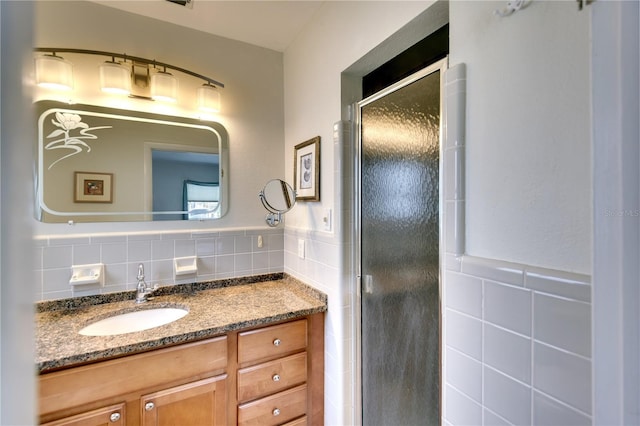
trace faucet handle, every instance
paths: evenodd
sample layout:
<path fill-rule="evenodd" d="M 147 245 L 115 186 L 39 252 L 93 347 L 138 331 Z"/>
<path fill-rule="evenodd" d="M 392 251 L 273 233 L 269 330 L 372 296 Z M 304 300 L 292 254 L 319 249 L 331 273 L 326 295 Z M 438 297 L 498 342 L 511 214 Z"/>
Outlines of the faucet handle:
<path fill-rule="evenodd" d="M 144 266 L 141 262 L 138 267 L 138 271 L 137 280 L 139 280 L 139 281 L 144 279 Z"/>

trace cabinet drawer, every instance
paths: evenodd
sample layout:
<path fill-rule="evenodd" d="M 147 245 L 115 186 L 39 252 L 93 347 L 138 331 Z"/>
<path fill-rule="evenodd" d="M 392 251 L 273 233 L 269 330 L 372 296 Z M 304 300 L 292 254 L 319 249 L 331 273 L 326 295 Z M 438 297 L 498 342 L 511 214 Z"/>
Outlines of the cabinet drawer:
<path fill-rule="evenodd" d="M 245 368 L 238 371 L 238 400 L 242 402 L 261 397 L 306 382 L 307 378 L 307 354 L 304 352 L 287 357 Z"/>
<path fill-rule="evenodd" d="M 271 359 L 296 350 L 305 349 L 307 345 L 307 321 L 305 319 L 279 325 L 271 326 L 238 334 L 238 361 L 240 364 L 262 360 Z"/>
<path fill-rule="evenodd" d="M 227 363 L 227 336 L 208 340 L 162 349 L 66 370 L 46 374 L 39 376 L 39 410 L 41 415 L 83 405 L 135 391 L 164 385 L 165 383 L 223 371 Z"/>
<path fill-rule="evenodd" d="M 307 398 L 307 385 L 302 385 L 295 388 L 239 406 L 238 411 L 238 425 L 252 425 L 269 426 L 278 425 L 300 417 L 306 414 Z"/>

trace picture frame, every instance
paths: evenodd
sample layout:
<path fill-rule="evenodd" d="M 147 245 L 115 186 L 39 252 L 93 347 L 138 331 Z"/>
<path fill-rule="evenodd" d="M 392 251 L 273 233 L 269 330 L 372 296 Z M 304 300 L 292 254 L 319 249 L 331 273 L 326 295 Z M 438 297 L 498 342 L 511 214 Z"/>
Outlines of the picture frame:
<path fill-rule="evenodd" d="M 320 201 L 320 135 L 299 144 L 294 147 L 294 189 L 296 193 L 296 201 Z"/>
<path fill-rule="evenodd" d="M 87 172 L 82 172 L 76 171 L 74 174 L 74 202 L 79 203 L 113 203 L 113 173 Z"/>

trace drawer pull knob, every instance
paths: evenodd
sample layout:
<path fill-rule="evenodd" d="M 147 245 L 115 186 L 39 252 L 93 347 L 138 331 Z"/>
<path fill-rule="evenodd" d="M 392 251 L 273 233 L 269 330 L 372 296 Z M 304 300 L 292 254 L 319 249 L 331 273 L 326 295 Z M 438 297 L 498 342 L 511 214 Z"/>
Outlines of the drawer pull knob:
<path fill-rule="evenodd" d="M 273 340 L 273 345 L 277 347 L 278 346 L 280 346 L 281 342 L 281 340 L 277 338 Z"/>
<path fill-rule="evenodd" d="M 273 416 L 277 416 L 280 415 L 280 409 L 276 408 L 272 411 Z"/>
<path fill-rule="evenodd" d="M 119 412 L 115 412 L 110 415 L 110 421 L 112 422 L 116 422 L 121 419 L 121 414 Z"/>
<path fill-rule="evenodd" d="M 155 406 L 153 402 L 149 402 L 145 404 L 145 409 L 146 411 L 150 411 L 154 409 Z"/>
<path fill-rule="evenodd" d="M 278 374 L 274 374 L 276 375 L 273 375 L 272 379 L 275 383 L 276 382 L 280 381 L 280 376 Z"/>

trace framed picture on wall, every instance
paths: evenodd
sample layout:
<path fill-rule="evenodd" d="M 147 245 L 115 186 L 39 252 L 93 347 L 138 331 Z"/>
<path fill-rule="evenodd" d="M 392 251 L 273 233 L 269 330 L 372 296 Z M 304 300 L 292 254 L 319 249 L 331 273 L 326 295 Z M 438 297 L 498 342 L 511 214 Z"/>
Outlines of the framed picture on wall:
<path fill-rule="evenodd" d="M 320 136 L 318 136 L 294 146 L 294 189 L 296 192 L 296 200 L 305 201 L 320 201 Z"/>
<path fill-rule="evenodd" d="M 79 203 L 113 203 L 113 173 L 84 172 L 74 172 L 74 202 Z"/>

